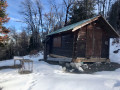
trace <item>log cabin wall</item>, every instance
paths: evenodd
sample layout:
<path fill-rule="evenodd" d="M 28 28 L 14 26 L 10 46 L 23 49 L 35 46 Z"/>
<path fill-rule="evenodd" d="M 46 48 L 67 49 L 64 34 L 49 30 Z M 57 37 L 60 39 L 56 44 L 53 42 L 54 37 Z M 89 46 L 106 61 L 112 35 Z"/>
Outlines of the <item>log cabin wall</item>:
<path fill-rule="evenodd" d="M 102 35 L 101 40 L 102 38 L 101 47 L 101 58 L 109 58 L 109 49 L 110 45 L 109 47 L 110 36 L 109 38 L 110 33 L 109 33 L 107 28 L 104 28 L 107 26 L 103 26 L 99 23 L 101 22 L 97 22 L 95 26 L 95 29 L 101 31 L 102 33 Z M 98 33 L 99 35 L 101 34 L 99 33 Z M 97 36 L 98 38 L 98 35 Z"/>
<path fill-rule="evenodd" d="M 110 42 L 109 44 L 110 40 L 110 39 L 107 32 L 104 30 L 103 29 L 102 42 L 102 49 L 101 53 L 102 51 L 101 56 L 103 58 L 109 58 L 109 50 L 110 44 L 109 46 Z"/>
<path fill-rule="evenodd" d="M 94 30 L 94 26 L 91 24 L 88 25 L 80 29 L 78 33 L 77 44 L 77 48 L 76 53 L 77 51 L 76 57 L 78 57 L 82 58 L 80 57 L 85 58 L 86 57 L 87 58 L 94 57 L 94 50 L 95 52 L 94 47 L 95 46 L 93 40 L 94 36 L 93 38 Z"/>
<path fill-rule="evenodd" d="M 101 55 L 102 51 L 101 53 L 102 49 L 102 40 L 103 36 L 102 38 L 103 31 L 100 27 L 98 23 L 95 22 L 93 23 L 92 24 L 87 26 L 87 30 L 86 39 L 87 37 L 86 42 L 86 57 L 88 58 L 92 58 L 90 57 L 95 58 L 101 58 Z"/>
<path fill-rule="evenodd" d="M 76 32 L 77 34 L 71 32 L 67 33 L 63 33 L 51 36 L 50 39 L 49 46 L 47 46 L 49 50 L 48 54 L 53 54 L 57 55 L 62 56 L 73 58 L 73 57 L 75 58 L 79 57 L 86 58 L 108 58 L 109 56 L 109 39 L 108 32 L 101 27 L 100 26 L 97 22 L 97 24 L 95 23 L 93 23 L 83 27 Z M 74 35 L 77 35 L 76 41 L 74 41 Z M 54 44 L 54 40 L 57 36 L 59 38 L 57 39 L 56 40 Z M 57 42 L 60 40 L 61 40 L 61 42 Z M 53 45 L 56 43 L 58 45 Z M 75 43 L 76 43 L 76 45 L 72 45 Z M 56 47 L 57 46 L 59 47 Z"/>
<path fill-rule="evenodd" d="M 93 40 L 93 32 L 94 34 L 93 29 L 93 25 L 88 25 L 86 28 L 86 58 L 88 58 L 92 57 L 94 52 L 93 51 L 94 46 L 93 43 L 94 43 Z"/>
<path fill-rule="evenodd" d="M 47 54 L 55 54 L 52 56 L 55 57 L 68 57 L 73 58 L 73 61 L 80 62 L 106 62 L 106 58 L 109 62 L 109 44 L 110 38 L 114 38 L 119 37 L 119 36 L 109 24 L 102 16 L 97 16 L 99 17 L 92 18 L 87 20 L 86 22 L 82 21 L 76 23 L 69 26 L 64 27 L 52 33 L 48 34 L 47 39 L 48 37 L 51 39 L 47 40 L 46 41 L 47 45 L 45 44 L 46 49 L 45 50 Z"/>
<path fill-rule="evenodd" d="M 72 58 L 73 50 L 73 33 L 71 32 L 72 33 L 62 34 L 58 36 L 61 37 L 61 46 L 60 47 L 56 47 L 55 48 L 54 43 L 60 43 L 56 41 L 57 42 L 54 42 L 54 38 L 55 38 L 59 35 L 53 36 L 52 43 L 51 52 L 49 53 L 53 54 L 63 56 Z"/>
<path fill-rule="evenodd" d="M 101 29 L 99 25 L 96 25 L 99 23 L 94 23 L 93 33 L 95 33 L 93 35 L 94 39 L 93 37 L 94 46 L 94 50 L 93 48 L 94 54 L 93 52 L 93 57 L 97 58 L 101 58 L 101 54 L 102 46 L 102 40 L 103 36 L 102 38 L 103 31 L 102 27 Z"/>
<path fill-rule="evenodd" d="M 86 55 L 86 26 L 82 28 L 81 28 L 78 33 L 77 41 L 76 44 L 77 42 L 76 49 L 76 57 L 85 57 Z"/>
<path fill-rule="evenodd" d="M 76 52 L 77 52 L 76 57 L 81 57 L 92 58 L 90 57 L 95 58 L 102 58 L 100 57 L 105 58 L 107 58 L 109 54 L 109 47 L 105 44 L 109 43 L 105 41 L 109 41 L 107 40 L 110 38 L 106 37 L 105 32 L 102 31 L 105 31 L 101 28 L 100 27 L 98 24 L 94 23 L 93 23 L 91 24 L 90 24 L 80 29 L 78 33 L 77 43 L 77 47 Z"/>

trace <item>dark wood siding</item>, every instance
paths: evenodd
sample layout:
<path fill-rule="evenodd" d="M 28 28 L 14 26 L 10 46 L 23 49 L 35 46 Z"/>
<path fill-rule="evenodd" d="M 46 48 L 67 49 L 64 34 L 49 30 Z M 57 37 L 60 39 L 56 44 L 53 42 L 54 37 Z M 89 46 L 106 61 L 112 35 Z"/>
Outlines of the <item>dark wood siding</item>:
<path fill-rule="evenodd" d="M 86 47 L 86 57 L 89 57 L 87 58 L 92 57 L 93 57 L 97 58 L 95 57 L 100 58 L 101 57 L 101 53 L 102 39 L 102 29 L 100 27 L 96 26 L 93 24 L 91 26 L 90 24 L 87 28 L 87 39 L 86 44 L 87 42 Z"/>
<path fill-rule="evenodd" d="M 92 30 L 94 30 L 94 39 L 93 37 L 94 41 L 94 48 L 93 52 L 94 50 L 93 56 L 99 58 L 101 57 L 101 53 L 102 39 L 102 28 L 101 30 L 98 26 L 98 28 L 96 27 Z"/>
<path fill-rule="evenodd" d="M 102 31 L 103 31 L 100 27 L 93 24 L 91 24 L 89 25 L 84 27 L 79 30 L 77 40 L 76 50 L 77 54 L 76 52 L 76 57 L 86 57 L 87 58 L 94 57 L 97 58 L 95 57 L 100 58 L 101 57 L 101 53 L 102 49 L 101 51 L 102 47 L 101 49 L 102 45 Z"/>
<path fill-rule="evenodd" d="M 106 33 L 103 29 L 102 42 L 102 53 L 101 57 L 104 58 L 109 58 L 109 42 L 110 40 L 108 35 L 107 32 Z"/>
<path fill-rule="evenodd" d="M 73 33 L 69 33 L 67 34 L 62 34 L 61 37 L 61 47 L 53 47 L 52 45 L 52 52 L 50 53 L 57 55 L 68 57 L 72 57 L 73 49 Z M 54 38 L 54 37 L 53 36 L 53 38 Z"/>
<path fill-rule="evenodd" d="M 50 37 L 49 54 L 53 54 L 67 57 L 75 58 L 79 57 L 83 57 L 90 58 L 90 57 L 95 58 L 108 58 L 109 56 L 109 35 L 107 31 L 106 33 L 106 30 L 101 27 L 102 26 L 98 24 L 100 23 L 92 23 L 88 25 L 87 25 L 84 27 L 80 29 L 73 33 L 74 32 L 63 33 L 56 35 L 54 35 Z M 62 37 L 60 38 L 62 39 L 58 39 L 61 40 L 61 46 L 59 47 L 54 47 L 54 41 L 57 43 L 58 43 L 58 40 L 57 40 L 53 40 L 58 36 Z"/>
<path fill-rule="evenodd" d="M 61 36 L 57 36 L 53 38 L 53 47 L 61 47 Z"/>
<path fill-rule="evenodd" d="M 76 47 L 77 45 L 77 47 L 76 51 L 77 49 L 77 55 L 75 56 L 80 57 L 85 57 L 86 51 L 86 27 L 84 27 L 80 29 L 78 33 L 77 43 Z"/>
<path fill-rule="evenodd" d="M 86 41 L 86 57 L 91 57 L 93 54 L 93 26 L 91 25 L 90 24 L 87 28 L 87 34 L 86 38 L 87 36 Z"/>

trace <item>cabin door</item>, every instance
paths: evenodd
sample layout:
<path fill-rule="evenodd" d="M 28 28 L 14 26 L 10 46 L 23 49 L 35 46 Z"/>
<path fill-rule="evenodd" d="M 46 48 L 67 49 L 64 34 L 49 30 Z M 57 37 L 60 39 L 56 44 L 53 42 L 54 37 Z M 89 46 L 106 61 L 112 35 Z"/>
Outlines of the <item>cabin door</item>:
<path fill-rule="evenodd" d="M 87 30 L 87 34 L 86 47 L 86 56 L 87 58 L 94 57 L 92 58 L 97 58 L 101 57 L 101 52 L 102 38 L 102 30 L 98 28 L 93 28 L 92 26 L 88 26 Z"/>

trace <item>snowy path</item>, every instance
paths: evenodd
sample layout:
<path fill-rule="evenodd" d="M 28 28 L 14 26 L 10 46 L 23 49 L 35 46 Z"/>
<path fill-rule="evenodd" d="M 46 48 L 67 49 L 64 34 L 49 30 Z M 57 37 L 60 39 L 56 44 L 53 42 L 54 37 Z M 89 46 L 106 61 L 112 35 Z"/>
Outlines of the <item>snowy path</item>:
<path fill-rule="evenodd" d="M 52 65 L 45 63 L 47 62 L 39 61 L 35 61 L 34 64 L 34 72 L 31 74 L 21 75 L 17 73 L 17 69 L 13 69 L 1 70 L 0 73 L 0 86 L 3 87 L 3 90 L 120 90 L 120 69 L 118 69 L 115 71 L 108 72 L 108 71 L 93 73 L 95 74 L 76 74 L 64 73 L 62 70 L 61 66 L 56 65 Z"/>

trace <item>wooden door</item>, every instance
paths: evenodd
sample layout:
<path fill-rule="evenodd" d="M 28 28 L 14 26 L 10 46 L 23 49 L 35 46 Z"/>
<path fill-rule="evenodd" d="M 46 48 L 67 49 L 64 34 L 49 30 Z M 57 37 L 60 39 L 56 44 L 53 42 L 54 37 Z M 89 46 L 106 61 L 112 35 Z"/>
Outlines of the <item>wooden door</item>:
<path fill-rule="evenodd" d="M 85 27 L 81 28 L 82 29 L 78 32 L 77 43 L 77 51 L 76 49 L 77 53 L 76 56 L 79 57 L 85 57 L 86 51 L 85 52 L 86 48 L 86 27 Z"/>
<path fill-rule="evenodd" d="M 93 53 L 93 28 L 90 24 L 87 28 L 86 41 L 86 56 L 87 58 L 92 57 Z"/>
<path fill-rule="evenodd" d="M 93 29 L 93 26 L 88 26 L 87 30 L 87 34 L 86 47 L 86 56 L 87 58 L 94 57 L 98 57 L 96 58 L 101 57 L 101 52 L 102 38 L 102 30 L 94 27 Z"/>
<path fill-rule="evenodd" d="M 102 30 L 100 29 L 95 28 L 94 31 L 94 47 L 93 52 L 94 50 L 93 57 L 101 57 L 101 53 L 102 39 Z"/>

